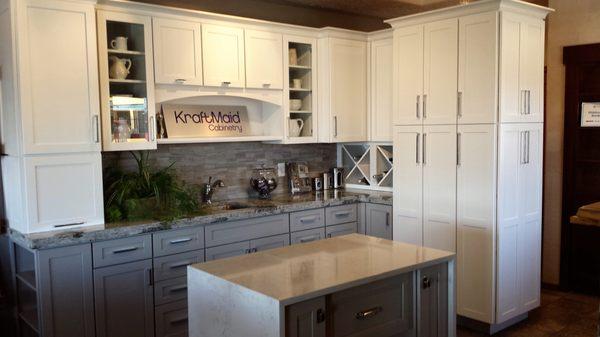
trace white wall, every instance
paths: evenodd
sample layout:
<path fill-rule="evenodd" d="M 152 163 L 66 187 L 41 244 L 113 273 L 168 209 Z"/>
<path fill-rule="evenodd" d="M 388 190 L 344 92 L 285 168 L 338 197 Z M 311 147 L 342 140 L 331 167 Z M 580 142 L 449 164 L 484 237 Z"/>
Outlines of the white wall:
<path fill-rule="evenodd" d="M 594 43 L 600 43 L 600 0 L 549 0 L 549 6 L 557 11 L 549 15 L 548 22 L 548 35 L 546 55 L 547 75 L 546 122 L 545 174 L 544 195 L 544 218 L 542 279 L 544 283 L 559 284 L 561 211 L 562 199 L 562 165 L 563 145 L 565 69 L 562 63 L 562 50 L 564 46 Z"/>

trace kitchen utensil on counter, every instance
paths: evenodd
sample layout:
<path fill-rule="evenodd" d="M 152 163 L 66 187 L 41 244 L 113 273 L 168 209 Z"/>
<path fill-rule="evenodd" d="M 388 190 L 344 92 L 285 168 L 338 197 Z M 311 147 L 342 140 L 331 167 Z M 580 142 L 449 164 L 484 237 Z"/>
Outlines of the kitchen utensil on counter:
<path fill-rule="evenodd" d="M 314 192 L 315 191 L 322 191 L 323 189 L 323 178 L 321 177 L 314 177 L 313 180 L 313 184 L 312 184 Z"/>
<path fill-rule="evenodd" d="M 111 65 L 109 71 L 109 77 L 112 79 L 126 79 L 129 74 L 133 62 L 129 59 L 122 59 L 115 56 L 110 56 L 109 59 L 111 61 Z"/>
<path fill-rule="evenodd" d="M 343 188 L 344 186 L 344 168 L 338 167 L 332 169 L 333 175 L 333 188 L 336 189 Z"/>
<path fill-rule="evenodd" d="M 278 184 L 276 179 L 275 172 L 275 168 L 268 168 L 262 167 L 254 170 L 254 175 L 250 179 L 250 184 L 253 189 L 259 193 L 259 198 L 264 199 L 270 198 L 270 193 L 275 190 Z"/>
<path fill-rule="evenodd" d="M 290 48 L 289 51 L 289 64 L 292 65 L 297 65 L 298 59 L 297 54 L 297 50 L 294 48 Z"/>
<path fill-rule="evenodd" d="M 324 173 L 323 174 L 323 188 L 324 190 L 328 190 L 332 188 L 332 177 L 331 173 L 327 172 L 326 172 Z"/>
<path fill-rule="evenodd" d="M 289 102 L 290 110 L 295 111 L 301 110 L 302 106 L 302 100 L 300 99 L 290 99 Z"/>
<path fill-rule="evenodd" d="M 295 89 L 301 89 L 302 87 L 302 80 L 300 79 L 293 79 L 292 82 L 292 87 Z"/>
<path fill-rule="evenodd" d="M 128 39 L 127 37 L 122 36 L 118 36 L 114 38 L 116 39 L 111 40 L 110 43 L 111 48 L 117 50 L 123 51 L 127 51 L 128 49 L 127 43 Z"/>
<path fill-rule="evenodd" d="M 301 119 L 291 119 L 290 117 L 289 124 L 289 136 L 292 137 L 296 137 L 300 136 L 302 130 L 304 125 L 304 121 Z"/>

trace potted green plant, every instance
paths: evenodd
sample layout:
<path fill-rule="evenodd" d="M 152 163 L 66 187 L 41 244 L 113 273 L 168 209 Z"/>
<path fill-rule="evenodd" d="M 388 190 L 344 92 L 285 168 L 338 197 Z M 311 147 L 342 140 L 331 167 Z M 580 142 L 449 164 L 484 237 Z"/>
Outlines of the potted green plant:
<path fill-rule="evenodd" d="M 112 222 L 124 220 L 159 219 L 173 219 L 200 212 L 198 197 L 198 187 L 194 185 L 186 186 L 178 180 L 173 169 L 174 163 L 160 169 L 152 168 L 149 162 L 149 151 L 130 152 L 136 162 L 136 170 L 129 172 L 125 171 L 117 165 L 108 165 L 104 172 L 105 188 L 105 215 L 108 222 Z"/>

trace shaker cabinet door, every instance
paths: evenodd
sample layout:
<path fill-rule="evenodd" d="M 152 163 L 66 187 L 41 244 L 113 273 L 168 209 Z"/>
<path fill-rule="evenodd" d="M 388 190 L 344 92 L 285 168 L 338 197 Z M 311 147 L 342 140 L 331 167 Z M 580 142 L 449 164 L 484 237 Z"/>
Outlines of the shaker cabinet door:
<path fill-rule="evenodd" d="M 245 51 L 246 73 L 246 87 L 250 88 L 265 89 L 283 89 L 283 57 L 282 34 L 259 31 L 245 30 Z"/>
<path fill-rule="evenodd" d="M 392 141 L 392 120 L 393 70 L 393 40 L 388 38 L 371 42 L 370 55 L 370 98 L 369 121 L 370 128 L 369 132 L 371 141 L 383 141 L 388 142 Z"/>
<path fill-rule="evenodd" d="M 155 82 L 165 84 L 175 84 L 202 85 L 202 58 L 201 35 L 201 27 L 199 23 L 165 19 L 161 18 L 153 18 L 152 22 L 154 51 Z"/>
<path fill-rule="evenodd" d="M 373 236 L 390 240 L 392 239 L 392 208 L 391 206 L 376 204 L 366 203 L 366 235 Z"/>
<path fill-rule="evenodd" d="M 458 22 L 456 18 L 427 24 L 424 27 L 424 57 L 423 98 L 422 103 L 423 113 L 423 123 L 427 125 L 446 124 L 451 124 L 456 123 L 457 96 L 458 64 Z"/>
<path fill-rule="evenodd" d="M 62 153 L 100 151 L 99 120 L 99 101 L 98 68 L 95 17 L 94 5 L 46 0 L 27 0 L 17 2 L 17 17 L 19 37 L 17 41 L 19 53 L 19 90 L 21 94 L 20 109 L 22 113 L 23 135 L 24 143 L 23 152 L 27 154 Z"/>
<path fill-rule="evenodd" d="M 207 24 L 202 24 L 202 50 L 204 83 L 206 86 L 227 87 L 233 87 L 242 88 L 245 84 L 244 38 L 244 30 L 240 28 Z"/>
<path fill-rule="evenodd" d="M 324 297 L 317 298 L 294 304 L 286 307 L 286 319 L 286 337 L 326 337 L 326 324 L 325 317 L 326 301 Z"/>
<path fill-rule="evenodd" d="M 151 282 L 152 260 L 143 260 L 141 261 L 106 267 L 94 270 L 95 313 L 96 317 L 96 336 L 101 337 L 143 337 L 154 336 L 154 315 L 153 286 Z"/>
<path fill-rule="evenodd" d="M 394 89 L 393 102 L 394 106 L 393 121 L 393 125 L 416 125 L 422 123 L 423 78 L 423 50 L 424 38 L 422 25 L 394 29 L 393 33 L 394 37 L 394 78 L 393 85 Z"/>

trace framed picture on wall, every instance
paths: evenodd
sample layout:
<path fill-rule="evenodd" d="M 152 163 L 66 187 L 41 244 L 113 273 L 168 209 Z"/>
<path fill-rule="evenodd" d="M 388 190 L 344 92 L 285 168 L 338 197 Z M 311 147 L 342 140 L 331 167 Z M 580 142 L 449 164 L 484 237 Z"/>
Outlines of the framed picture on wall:
<path fill-rule="evenodd" d="M 600 127 L 600 102 L 583 102 L 581 109 L 581 127 Z"/>

